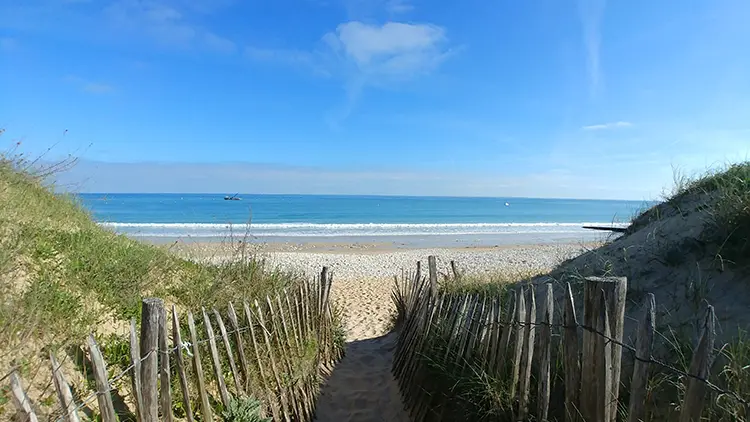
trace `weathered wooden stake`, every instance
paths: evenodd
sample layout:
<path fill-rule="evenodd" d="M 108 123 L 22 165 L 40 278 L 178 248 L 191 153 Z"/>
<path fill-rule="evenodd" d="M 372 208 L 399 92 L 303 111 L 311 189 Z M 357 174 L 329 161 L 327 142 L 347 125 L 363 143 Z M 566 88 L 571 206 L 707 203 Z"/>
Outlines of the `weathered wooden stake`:
<path fill-rule="evenodd" d="M 708 305 L 701 329 L 701 335 L 697 346 L 692 356 L 689 374 L 700 379 L 692 378 L 687 379 L 687 388 L 680 415 L 680 422 L 696 422 L 700 421 L 707 387 L 703 380 L 709 379 L 710 368 L 713 361 L 713 349 L 716 335 L 715 326 L 715 316 L 713 306 Z"/>
<path fill-rule="evenodd" d="M 136 416 L 139 421 L 143 421 L 147 419 L 144 415 L 145 408 L 144 408 L 142 392 L 142 381 L 141 377 L 142 367 L 140 352 L 140 348 L 135 319 L 133 318 L 130 323 L 130 355 L 131 365 L 133 366 L 132 371 L 131 381 L 133 392 Z"/>
<path fill-rule="evenodd" d="M 210 402 L 209 402 L 200 355 L 200 351 L 195 324 L 193 316 L 191 312 L 188 312 L 188 326 L 190 333 L 192 345 L 193 359 L 193 366 L 196 377 L 197 388 L 201 399 L 201 406 L 202 420 L 207 421 L 213 421 L 213 414 Z"/>
<path fill-rule="evenodd" d="M 52 368 L 53 379 L 55 386 L 58 398 L 64 413 L 63 417 L 66 422 L 79 422 L 79 417 L 76 408 L 71 389 L 64 376 L 61 365 L 59 364 L 52 351 L 50 351 L 49 355 Z"/>
<path fill-rule="evenodd" d="M 143 402 L 143 406 L 142 415 L 145 422 L 158 422 L 158 390 L 157 386 L 158 368 L 159 317 L 163 309 L 164 305 L 162 300 L 157 298 L 147 298 L 142 300 L 140 348 L 141 356 L 141 387 Z"/>
<path fill-rule="evenodd" d="M 217 382 L 222 403 L 226 409 L 230 404 L 229 396 L 223 376 L 223 372 L 220 359 L 219 358 L 218 350 L 214 331 L 212 327 L 210 319 L 206 311 L 202 307 L 202 312 L 207 335 L 209 342 L 209 348 L 212 360 L 215 378 Z"/>
<path fill-rule="evenodd" d="M 159 369 L 160 391 L 160 403 L 162 420 L 165 422 L 173 422 L 172 407 L 171 386 L 170 355 L 168 343 L 168 333 L 166 311 L 163 303 L 159 310 L 159 324 L 158 322 L 159 334 L 158 342 L 159 344 Z"/>
<path fill-rule="evenodd" d="M 496 357 L 497 363 L 497 374 L 504 374 L 506 364 L 509 360 L 508 351 L 512 334 L 517 324 L 517 311 L 518 301 L 517 296 L 515 300 L 513 295 L 509 293 L 506 318 L 506 322 L 502 330 L 499 345 L 498 356 Z"/>
<path fill-rule="evenodd" d="M 611 417 L 611 391 L 612 385 L 610 329 L 606 295 L 603 289 L 597 289 L 597 283 L 591 283 L 587 280 L 585 293 L 586 301 L 584 309 L 584 343 L 582 361 L 582 369 L 580 403 L 580 409 L 585 421 L 609 421 Z"/>
<path fill-rule="evenodd" d="M 635 361 L 630 391 L 630 401 L 628 417 L 628 422 L 637 422 L 642 421 L 645 415 L 645 404 L 647 391 L 648 377 L 648 361 L 652 356 L 652 349 L 655 326 L 655 297 L 652 293 L 648 293 L 644 301 L 643 310 L 643 314 L 639 322 L 636 343 L 636 352 Z"/>
<path fill-rule="evenodd" d="M 263 391 L 265 391 L 267 401 L 271 409 L 274 422 L 280 420 L 280 410 L 273 393 L 274 389 L 272 385 L 272 381 L 267 377 L 261 357 L 261 352 L 256 337 L 252 314 L 248 302 L 243 303 L 247 323 L 250 330 L 251 342 L 258 366 L 260 381 L 260 385 Z"/>
<path fill-rule="evenodd" d="M 621 344 L 623 340 L 624 328 L 624 322 L 627 287 L 627 278 L 623 277 L 590 277 L 585 279 L 587 284 L 592 284 L 595 290 L 604 290 L 607 301 L 607 310 L 609 317 L 609 324 L 612 336 L 615 341 L 611 343 L 611 366 L 610 368 L 612 384 L 610 391 L 611 395 L 608 399 L 610 407 L 609 414 L 612 422 L 614 422 L 617 415 L 620 380 L 622 348 Z"/>
<path fill-rule="evenodd" d="M 282 382 L 281 376 L 280 365 L 277 365 L 278 360 L 275 356 L 273 345 L 268 328 L 264 318 L 262 309 L 258 301 L 255 300 L 254 304 L 265 342 L 269 358 L 271 365 L 271 369 L 275 379 L 282 405 L 282 412 L 284 420 L 288 422 L 291 422 L 292 418 L 291 408 L 288 397 L 288 389 L 284 382 Z"/>
<path fill-rule="evenodd" d="M 454 278 L 456 279 L 460 279 L 461 276 L 457 268 L 457 266 L 454 260 L 452 260 L 450 261 L 450 265 Z"/>
<path fill-rule="evenodd" d="M 179 324 L 178 314 L 175 306 L 173 304 L 172 309 L 172 320 L 173 342 L 173 346 L 175 349 L 175 362 L 181 388 L 183 405 L 186 413 L 186 418 L 188 422 L 193 422 L 194 418 L 190 398 L 188 381 L 185 370 L 185 365 L 183 355 L 183 346 Z"/>
<path fill-rule="evenodd" d="M 524 331 L 524 342 L 521 364 L 521 377 L 520 382 L 518 416 L 517 420 L 521 421 L 526 420 L 528 413 L 529 394 L 532 368 L 532 362 L 534 353 L 536 313 L 535 291 L 533 285 L 529 285 L 529 300 L 528 311 L 526 319 L 526 328 Z"/>
<path fill-rule="evenodd" d="M 565 383 L 565 419 L 568 421 L 579 421 L 580 415 L 578 397 L 581 373 L 578 326 L 572 292 L 570 284 L 566 283 L 564 319 L 564 352 L 565 356 L 564 361 Z"/>
<path fill-rule="evenodd" d="M 525 294 L 523 286 L 518 286 L 516 301 L 516 315 L 514 351 L 511 370 L 511 377 L 510 396 L 512 400 L 516 399 L 517 386 L 519 382 L 523 349 L 524 343 L 526 326 L 527 310 L 525 298 Z"/>
<path fill-rule="evenodd" d="M 233 377 L 235 388 L 237 395 L 244 395 L 245 393 L 244 389 L 241 384 L 241 381 L 235 361 L 232 348 L 230 343 L 230 339 L 220 313 L 215 309 L 213 309 L 214 314 L 219 328 L 223 344 L 226 351 L 228 360 Z"/>
<path fill-rule="evenodd" d="M 102 422 L 116 422 L 117 418 L 115 413 L 108 380 L 107 375 L 106 363 L 104 361 L 100 350 L 93 336 L 91 334 L 88 339 L 88 344 L 93 371 L 94 376 L 97 389 L 97 399 L 102 420 Z"/>
<path fill-rule="evenodd" d="M 552 337 L 551 334 L 551 327 L 553 319 L 553 297 L 552 284 L 547 282 L 542 325 L 540 329 L 539 343 L 539 373 L 537 395 L 537 421 L 547 421 L 551 387 L 550 382 L 551 350 Z"/>
<path fill-rule="evenodd" d="M 248 363 L 245 352 L 244 340 L 243 339 L 235 309 L 231 301 L 228 305 L 228 316 L 231 328 L 234 332 L 235 343 L 237 347 L 237 350 L 240 362 L 240 370 L 242 374 L 244 382 L 244 387 L 243 391 L 246 391 L 251 388 L 250 381 L 250 375 Z"/>
<path fill-rule="evenodd" d="M 436 295 L 438 291 L 437 265 L 436 261 L 436 257 L 431 254 L 428 258 L 429 281 L 430 283 L 430 291 L 432 295 Z"/>
<path fill-rule="evenodd" d="M 11 394 L 12 392 L 13 401 L 18 411 L 24 414 L 25 421 L 32 422 L 38 422 L 38 419 L 33 409 L 32 409 L 29 397 L 23 389 L 20 378 L 17 371 L 15 369 L 11 374 L 10 378 Z"/>

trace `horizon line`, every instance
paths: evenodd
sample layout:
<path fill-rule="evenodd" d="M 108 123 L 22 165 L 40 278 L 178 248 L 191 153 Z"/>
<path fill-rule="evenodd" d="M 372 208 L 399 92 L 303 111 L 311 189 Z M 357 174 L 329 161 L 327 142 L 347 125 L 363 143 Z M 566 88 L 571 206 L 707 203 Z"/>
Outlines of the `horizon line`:
<path fill-rule="evenodd" d="M 304 193 L 245 193 L 239 192 L 237 196 L 297 196 L 312 197 L 316 196 L 321 197 L 364 197 L 387 198 L 423 198 L 427 199 L 431 198 L 452 199 L 528 199 L 551 200 L 603 201 L 614 202 L 639 202 L 658 203 L 663 201 L 658 200 L 634 199 L 612 199 L 560 197 L 536 197 L 514 196 L 466 196 L 444 195 L 409 195 L 387 194 L 326 194 Z M 220 192 L 65 192 L 69 194 L 80 195 L 190 195 L 196 195 L 226 196 L 231 194 Z"/>

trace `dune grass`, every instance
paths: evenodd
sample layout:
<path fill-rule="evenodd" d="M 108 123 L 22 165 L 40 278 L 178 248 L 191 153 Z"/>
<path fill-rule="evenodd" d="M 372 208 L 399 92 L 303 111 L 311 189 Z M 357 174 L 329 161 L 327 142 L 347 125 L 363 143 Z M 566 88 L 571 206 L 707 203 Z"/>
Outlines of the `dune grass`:
<path fill-rule="evenodd" d="M 705 225 L 701 241 L 715 246 L 715 255 L 719 260 L 742 267 L 750 265 L 750 162 L 745 161 L 717 168 L 696 176 L 689 176 L 679 172 L 675 172 L 675 182 L 672 192 L 663 203 L 644 211 L 633 220 L 633 231 L 659 219 L 665 207 L 670 207 L 682 213 L 680 208 L 683 203 L 693 200 L 698 202 L 695 211 L 702 214 Z"/>
<path fill-rule="evenodd" d="M 241 303 L 296 288 L 303 279 L 301 275 L 273 268 L 254 255 L 245 241 L 227 240 L 225 246 L 230 256 L 214 262 L 185 260 L 165 247 L 148 245 L 109 231 L 96 224 L 74 196 L 57 194 L 45 182 L 48 176 L 62 166 L 42 167 L 13 152 L 0 155 L 0 327 L 0 377 L 13 367 L 23 369 L 22 377 L 32 391 L 38 380 L 41 397 L 32 397 L 38 403 L 51 397 L 55 391 L 43 386 L 48 380 L 48 364 L 44 359 L 46 350 L 66 350 L 81 343 L 92 332 L 101 340 L 103 352 L 111 362 L 111 369 L 124 368 L 129 360 L 125 326 L 132 317 L 139 320 L 142 297 L 157 296 L 183 310 L 199 311 L 200 307 L 226 309 L 228 302 Z M 306 368 L 302 371 L 317 376 L 317 368 Z M 0 396 L 0 414 L 4 406 L 5 390 Z"/>

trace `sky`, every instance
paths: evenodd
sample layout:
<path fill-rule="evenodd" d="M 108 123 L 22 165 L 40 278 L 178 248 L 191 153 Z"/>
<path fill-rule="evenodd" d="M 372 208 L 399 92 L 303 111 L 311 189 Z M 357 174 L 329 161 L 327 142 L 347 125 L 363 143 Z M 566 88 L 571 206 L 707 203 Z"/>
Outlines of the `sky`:
<path fill-rule="evenodd" d="M 0 129 L 0 150 L 17 149 L 52 160 L 72 154 L 81 161 L 60 180 L 82 192 L 214 192 L 444 195 L 635 199 L 655 199 L 671 184 L 675 170 L 688 174 L 750 157 L 750 3 L 746 0 L 530 0 L 456 1 L 429 0 L 0 0 Z"/>

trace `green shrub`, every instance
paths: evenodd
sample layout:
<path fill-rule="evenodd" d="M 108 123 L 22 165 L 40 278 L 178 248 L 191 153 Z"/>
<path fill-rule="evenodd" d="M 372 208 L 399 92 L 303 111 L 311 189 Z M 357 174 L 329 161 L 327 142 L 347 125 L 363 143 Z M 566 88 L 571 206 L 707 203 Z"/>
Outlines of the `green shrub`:
<path fill-rule="evenodd" d="M 231 400 L 227 408 L 221 413 L 225 422 L 271 422 L 272 418 L 266 418 L 261 416 L 261 403 L 253 397 L 238 397 Z"/>

